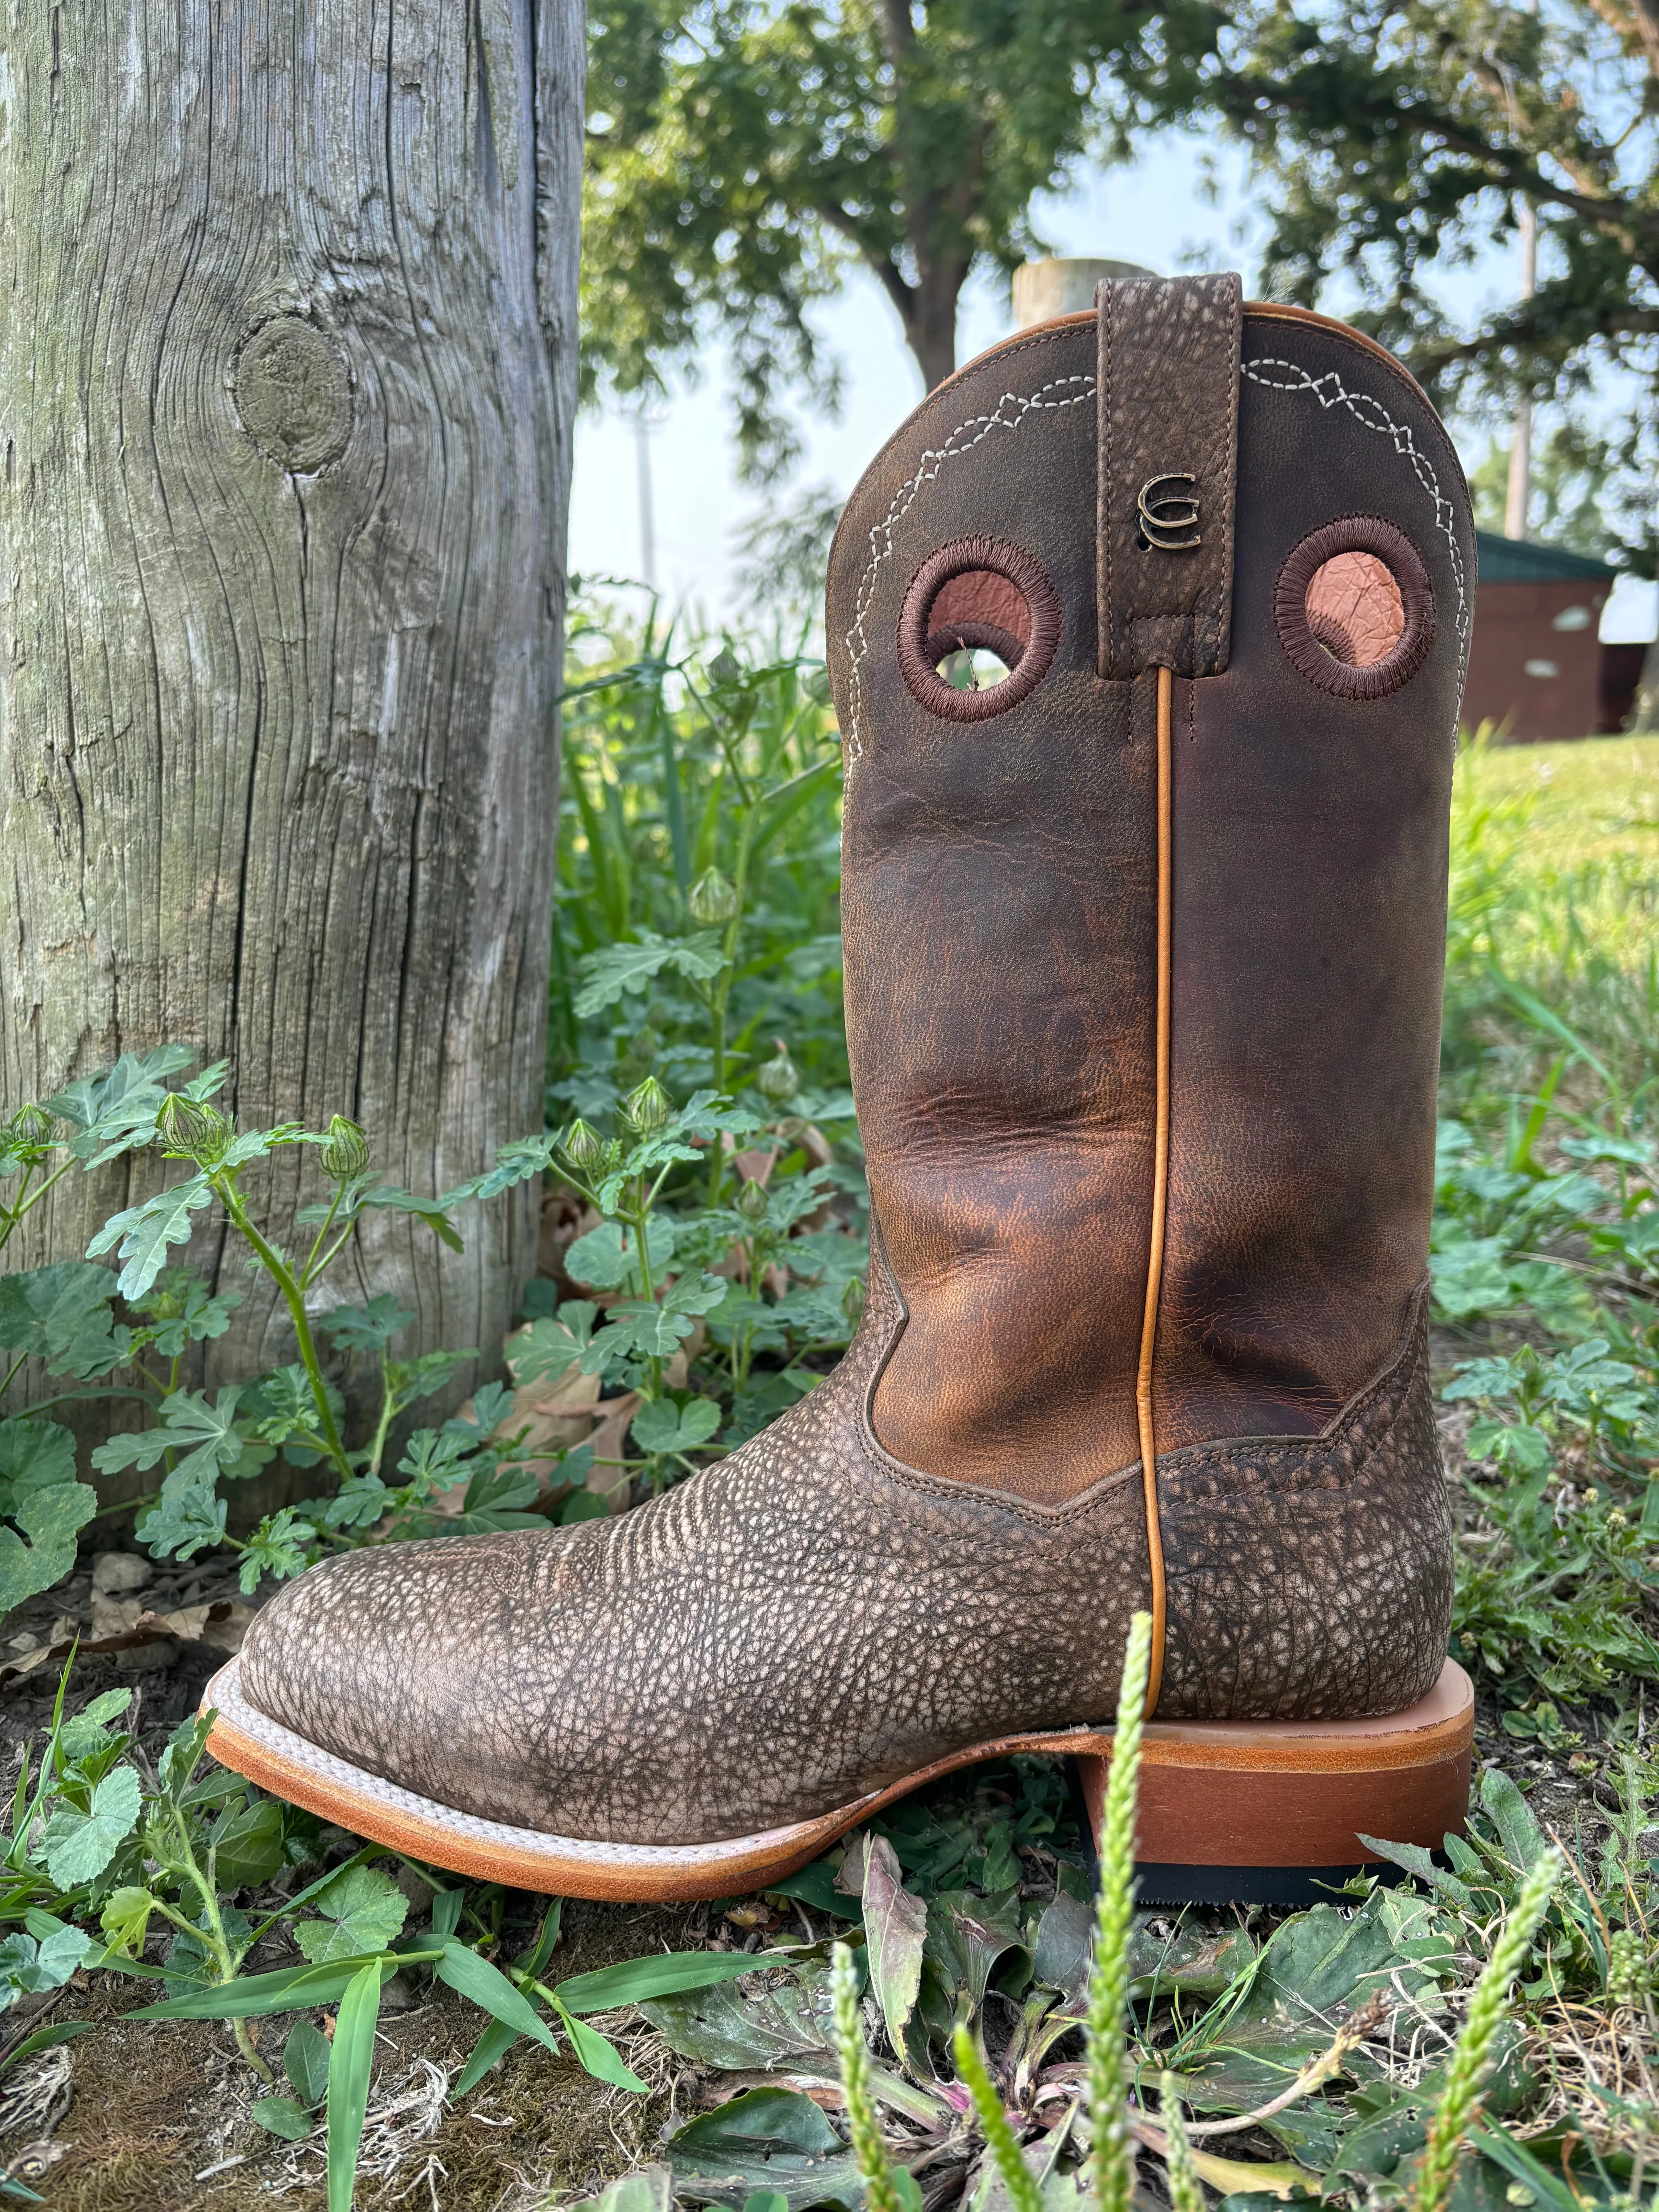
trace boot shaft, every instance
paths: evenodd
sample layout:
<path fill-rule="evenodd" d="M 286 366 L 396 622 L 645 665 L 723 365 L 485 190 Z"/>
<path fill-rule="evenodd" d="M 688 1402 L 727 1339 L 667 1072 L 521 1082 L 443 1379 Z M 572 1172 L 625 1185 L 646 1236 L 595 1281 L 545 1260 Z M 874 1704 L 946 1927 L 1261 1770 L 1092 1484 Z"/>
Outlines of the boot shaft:
<path fill-rule="evenodd" d="M 891 441 L 848 502 L 830 565 L 828 648 L 848 754 L 843 907 L 849 1045 L 880 1238 L 908 1316 L 871 1400 L 878 1441 L 907 1465 L 1054 1504 L 1150 1455 L 1237 1437 L 1316 1435 L 1401 1353 L 1427 1261 L 1451 763 L 1473 601 L 1474 541 L 1460 465 L 1426 399 L 1380 347 L 1318 317 L 1277 307 L 1229 312 L 1223 281 L 1107 288 L 1100 317 L 1071 317 L 994 349 L 933 393 Z M 1012 678 L 977 693 L 948 694 L 933 669 L 951 645 L 1006 647 Z M 1159 787 L 1159 687 L 1168 727 Z"/>

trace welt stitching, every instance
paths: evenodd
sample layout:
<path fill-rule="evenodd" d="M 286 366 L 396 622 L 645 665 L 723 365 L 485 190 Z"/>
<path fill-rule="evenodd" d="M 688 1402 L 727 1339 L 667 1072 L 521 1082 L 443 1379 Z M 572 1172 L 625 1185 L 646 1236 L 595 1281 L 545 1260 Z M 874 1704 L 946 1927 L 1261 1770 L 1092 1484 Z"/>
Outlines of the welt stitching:
<path fill-rule="evenodd" d="M 1469 617 L 1463 562 L 1454 525 L 1455 509 L 1441 490 L 1439 478 L 1427 457 L 1418 446 L 1409 426 L 1395 422 L 1376 398 L 1364 391 L 1349 392 L 1335 368 L 1316 378 L 1297 362 L 1265 356 L 1241 364 L 1241 374 L 1267 388 L 1290 392 L 1310 392 L 1326 408 L 1343 404 L 1363 427 L 1390 438 L 1395 451 L 1409 460 L 1420 485 L 1434 503 L 1436 524 L 1447 542 L 1458 600 L 1458 611 L 1454 628 L 1467 651 Z M 1287 369 L 1298 381 L 1288 382 L 1256 373 L 1264 368 Z M 1374 410 L 1379 422 L 1363 410 Z M 1322 386 L 1333 387 L 1328 396 Z"/>
<path fill-rule="evenodd" d="M 844 639 L 850 662 L 849 708 L 847 758 L 848 768 L 863 757 L 862 711 L 862 664 L 871 647 L 865 625 L 872 604 L 878 569 L 894 550 L 894 532 L 924 484 L 934 480 L 944 463 L 969 452 L 995 429 L 1017 430 L 1032 412 L 1073 406 L 1093 396 L 1097 379 L 1082 373 L 1051 380 L 1030 396 L 1004 392 L 991 414 L 972 416 L 956 427 L 939 447 L 924 450 L 915 473 L 899 487 L 883 520 L 870 530 L 871 557 L 860 584 L 853 623 Z M 1057 399 L 1044 396 L 1069 385 L 1085 388 Z M 975 433 L 961 446 L 955 443 L 969 429 Z M 1003 410 L 1011 406 L 1018 411 L 1006 418 Z"/>

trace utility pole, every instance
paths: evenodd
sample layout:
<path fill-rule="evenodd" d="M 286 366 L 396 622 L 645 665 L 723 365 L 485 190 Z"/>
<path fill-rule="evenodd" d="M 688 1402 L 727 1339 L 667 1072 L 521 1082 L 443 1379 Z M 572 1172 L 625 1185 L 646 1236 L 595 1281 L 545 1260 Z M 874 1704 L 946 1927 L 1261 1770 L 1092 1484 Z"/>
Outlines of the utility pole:
<path fill-rule="evenodd" d="M 650 451 L 651 414 L 647 404 L 642 401 L 635 413 L 635 424 L 641 574 L 646 586 L 654 592 L 657 585 L 654 502 Z"/>
<path fill-rule="evenodd" d="M 1529 394 L 1517 399 L 1514 415 L 1506 498 L 1504 535 L 1510 539 L 1525 540 L 1528 535 L 1528 511 L 1529 501 L 1532 403 Z M 1522 261 L 1521 297 L 1528 301 L 1536 295 L 1537 222 L 1535 209 L 1528 202 L 1521 210 L 1520 227 Z"/>

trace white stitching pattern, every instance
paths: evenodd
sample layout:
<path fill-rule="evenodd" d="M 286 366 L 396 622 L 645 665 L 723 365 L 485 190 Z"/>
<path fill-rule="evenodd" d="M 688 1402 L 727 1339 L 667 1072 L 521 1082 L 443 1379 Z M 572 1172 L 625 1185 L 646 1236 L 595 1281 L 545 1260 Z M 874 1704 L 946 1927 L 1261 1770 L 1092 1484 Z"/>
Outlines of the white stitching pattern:
<path fill-rule="evenodd" d="M 944 463 L 969 451 L 997 428 L 1017 429 L 1032 411 L 1071 407 L 1093 397 L 1097 384 L 1093 375 L 1080 374 L 1052 380 L 1030 396 L 1004 393 L 992 413 L 970 418 L 952 430 L 939 448 L 925 451 L 915 472 L 899 487 L 884 520 L 870 530 L 871 558 L 860 586 L 853 623 L 844 640 L 850 660 L 849 712 L 846 755 L 848 767 L 864 756 L 861 727 L 862 688 L 861 663 L 871 649 L 864 623 L 872 604 L 878 568 L 894 551 L 894 532 L 924 483 L 933 481 Z M 1082 387 L 1065 397 L 1054 398 L 1044 396 L 1068 385 Z"/>
<path fill-rule="evenodd" d="M 1325 409 L 1342 404 L 1363 426 L 1390 438 L 1395 451 L 1408 459 L 1421 486 L 1433 501 L 1436 523 L 1447 542 L 1458 599 L 1458 611 L 1455 629 L 1459 639 L 1468 644 L 1469 616 L 1463 563 L 1455 530 L 1455 507 L 1443 493 L 1433 465 L 1418 447 L 1409 427 L 1395 422 L 1375 398 L 1366 392 L 1349 392 L 1334 369 L 1315 378 L 1296 363 L 1273 357 L 1262 357 L 1241 363 L 1241 374 L 1268 388 L 1292 392 L 1310 392 Z M 1297 380 L 1291 383 L 1256 374 L 1266 368 L 1289 371 Z"/>

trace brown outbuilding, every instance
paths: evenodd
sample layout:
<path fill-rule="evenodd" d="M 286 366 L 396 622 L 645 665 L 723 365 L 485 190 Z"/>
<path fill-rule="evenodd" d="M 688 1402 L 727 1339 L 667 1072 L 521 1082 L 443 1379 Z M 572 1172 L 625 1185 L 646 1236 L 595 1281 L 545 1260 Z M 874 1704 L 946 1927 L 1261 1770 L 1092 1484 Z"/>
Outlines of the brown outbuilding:
<path fill-rule="evenodd" d="M 1600 560 L 1550 546 L 1477 532 L 1478 590 L 1462 720 L 1472 730 L 1489 720 L 1510 742 L 1575 738 L 1619 727 L 1631 701 L 1602 696 L 1622 687 L 1603 678 L 1624 674 L 1622 665 L 1603 669 L 1603 660 L 1622 650 L 1600 644 L 1599 623 L 1618 572 Z M 1642 648 L 1637 647 L 1628 690 L 1633 691 Z"/>

